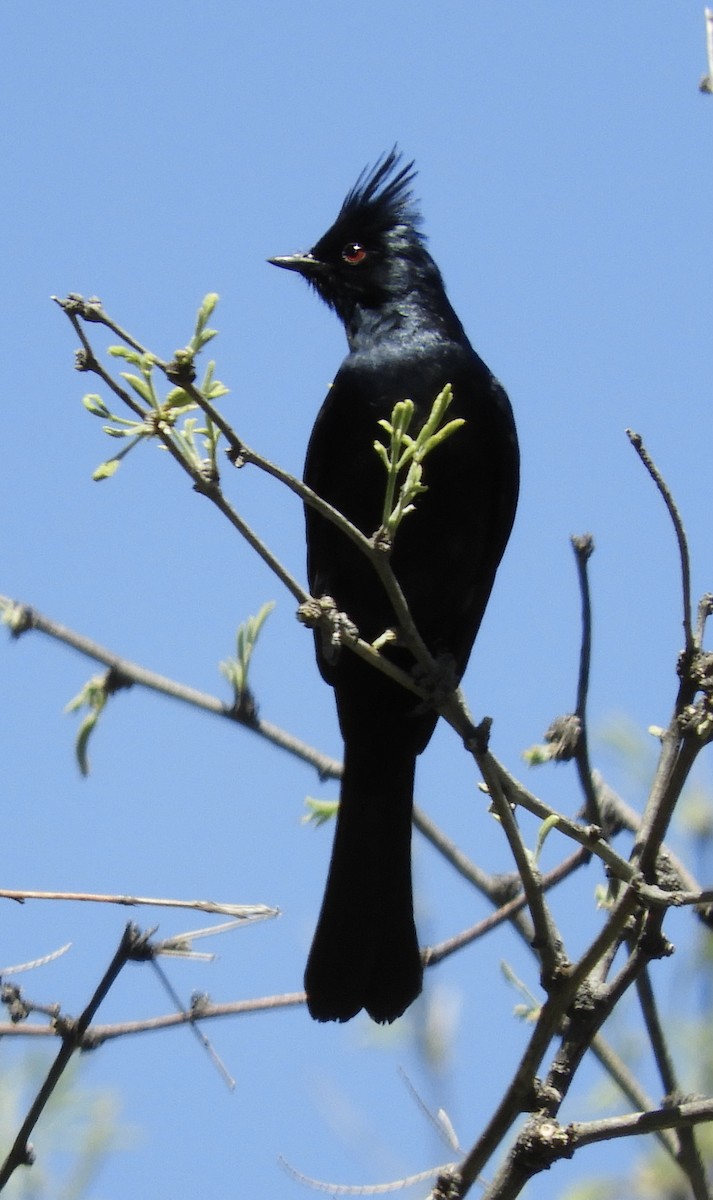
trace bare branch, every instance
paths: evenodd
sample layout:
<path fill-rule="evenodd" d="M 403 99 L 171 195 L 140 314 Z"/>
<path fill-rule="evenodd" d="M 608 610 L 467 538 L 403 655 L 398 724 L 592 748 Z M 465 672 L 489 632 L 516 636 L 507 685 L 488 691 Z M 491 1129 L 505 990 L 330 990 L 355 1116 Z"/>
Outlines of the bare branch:
<path fill-rule="evenodd" d="M 685 532 L 679 512 L 669 488 L 644 446 L 641 435 L 627 428 L 626 432 L 630 441 L 660 492 L 665 504 L 674 528 L 679 550 L 683 607 L 683 624 L 685 640 L 685 651 L 687 655 L 692 654 L 694 647 L 692 628 L 691 602 L 690 561 L 689 551 Z"/>
<path fill-rule="evenodd" d="M 123 968 L 128 962 L 145 956 L 148 938 L 132 925 L 127 925 L 118 948 L 87 1006 L 76 1021 L 63 1021 L 58 1031 L 62 1039 L 62 1044 L 54 1061 L 29 1110 L 10 1151 L 0 1169 L 0 1192 L 19 1166 L 32 1165 L 33 1155 L 28 1139 L 75 1051 L 80 1047 L 95 1013 Z"/>
<path fill-rule="evenodd" d="M 174 1028 L 195 1022 L 227 1017 L 243 1016 L 251 1013 L 271 1011 L 305 1004 L 305 992 L 295 992 L 268 996 L 250 1000 L 243 1000 L 214 1003 L 202 996 L 191 1009 L 171 1013 L 152 1018 L 104 1025 L 89 1025 L 83 1035 L 79 1048 L 86 1050 L 94 1049 L 108 1041 L 131 1035 Z M 49 1025 L 17 1025 L 9 1023 L 0 1023 L 0 1036 L 24 1036 L 42 1038 L 62 1036 L 60 1031 Z"/>
<path fill-rule="evenodd" d="M 493 804 L 493 809 L 505 832 L 526 897 L 534 928 L 533 948 L 541 964 L 542 984 L 548 992 L 557 979 L 566 961 L 560 938 L 544 898 L 541 878 L 531 854 L 525 846 L 509 801 L 503 791 L 497 773 L 490 769 L 489 759 L 482 755 L 479 764 Z"/>
<path fill-rule="evenodd" d="M 71 647 L 87 657 L 106 666 L 128 686 L 132 684 L 157 692 L 229 720 L 250 730 L 266 740 L 314 767 L 321 778 L 337 778 L 341 764 L 324 755 L 281 728 L 255 715 L 249 717 L 218 698 L 161 675 L 120 656 L 91 639 L 42 614 L 35 609 L 0 594 L 0 609 L 13 636 L 18 637 L 28 630 L 36 630 Z"/>
<path fill-rule="evenodd" d="M 705 1174 L 692 1136 L 685 1126 L 713 1117 L 713 1101 L 674 1104 L 678 1097 L 675 1067 L 660 1022 L 647 972 L 648 962 L 671 952 L 660 928 L 669 905 L 702 904 L 707 896 L 690 876 L 673 872 L 661 845 L 695 755 L 709 735 L 693 736 L 690 709 L 699 691 L 709 704 L 708 658 L 700 653 L 705 621 L 713 610 L 710 596 L 701 601 L 695 632 L 692 623 L 689 550 L 679 512 L 663 478 L 635 433 L 627 433 L 663 498 L 678 540 L 686 649 L 679 665 L 678 695 L 651 791 L 630 862 L 615 852 L 608 839 L 623 826 L 610 819 L 608 795 L 590 766 L 586 714 L 591 662 L 592 621 L 587 564 L 593 548 L 591 537 L 573 538 L 582 604 L 582 630 L 575 716 L 569 719 L 578 732 L 574 753 L 589 824 L 570 820 L 531 794 L 488 753 L 489 718 L 476 727 L 459 690 L 439 698 L 379 653 L 380 639 L 370 646 L 325 597 L 312 598 L 271 553 L 224 496 L 218 481 L 215 454 L 218 431 L 226 439 L 229 459 L 236 467 L 251 464 L 271 476 L 341 529 L 371 562 L 389 598 L 401 636 L 417 662 L 435 681 L 437 665 L 419 635 L 389 561 L 378 545 L 293 477 L 243 444 L 211 400 L 223 388 L 195 387 L 193 361 L 206 325 L 200 326 L 190 346 L 168 363 L 151 354 L 103 312 L 100 303 L 73 297 L 61 304 L 82 341 L 81 368 L 94 371 L 148 428 L 145 436 L 156 436 L 187 473 L 197 491 L 209 498 L 297 599 L 304 623 L 328 629 L 337 641 L 431 704 L 462 738 L 476 760 L 509 843 L 521 887 L 515 877 L 491 875 L 469 861 L 418 809 L 413 822 L 455 869 L 499 907 L 490 917 L 422 955 L 430 966 L 508 919 L 538 954 L 546 999 L 537 1013 L 518 1066 L 488 1124 L 457 1170 L 444 1167 L 433 1195 L 464 1195 L 522 1112 L 534 1112 L 485 1195 L 493 1200 L 516 1196 L 529 1177 L 582 1145 L 605 1138 L 653 1131 L 686 1174 L 696 1200 L 707 1197 Z M 242 720 L 236 709 L 128 663 L 100 648 L 0 596 L 12 632 L 38 627 L 106 665 L 119 687 L 137 683 L 235 720 L 316 766 L 323 777 L 338 777 L 340 765 L 272 730 L 256 717 Z M 47 1010 L 50 1026 L 23 1026 L 30 1036 L 60 1036 L 67 1060 L 75 1050 L 134 1033 L 186 1024 L 194 1029 L 205 1020 L 305 1003 L 303 992 L 219 1005 L 200 997 L 185 1011 L 166 980 L 178 1012 L 151 1020 L 102 1026 L 90 1024 L 96 1005 L 93 999 L 77 1024 Z M 544 892 L 593 856 L 622 887 L 613 887 L 597 933 L 574 965 L 568 962 Z M 637 984 L 647 1032 L 670 1104 L 658 1109 L 618 1065 L 597 1032 L 628 989 Z M 556 1119 L 583 1057 L 591 1047 L 639 1112 L 606 1121 L 561 1127 Z M 149 362 L 145 367 L 147 413 L 97 361 L 81 321 L 103 324 Z M 519 805 L 578 844 L 577 851 L 543 877 L 518 828 L 515 808 Z M 153 365 L 165 374 L 188 409 L 198 406 L 206 416 L 210 470 L 203 471 L 189 432 L 171 433 L 180 405 L 160 407 L 151 381 Z M 58 898 L 205 908 L 206 902 L 48 893 L 0 892 L 0 899 Z M 16 1143 L 14 1165 L 30 1160 L 25 1125 Z M 614 975 L 615 958 L 626 945 L 630 953 Z M 145 940 L 144 955 L 151 958 L 163 948 Z M 215 905 L 209 911 L 236 912 L 241 906 Z M 181 940 L 162 947 L 185 951 Z"/>
<path fill-rule="evenodd" d="M 607 1118 L 597 1121 L 572 1123 L 567 1129 L 571 1149 L 609 1139 L 645 1134 L 667 1129 L 689 1127 L 713 1120 L 713 1099 L 703 1099 L 677 1104 L 666 1105 L 652 1111 L 634 1113 L 618 1117 Z"/>
<path fill-rule="evenodd" d="M 648 1037 L 658 1069 L 664 1094 L 672 1098 L 681 1095 L 679 1084 L 651 983 L 649 971 L 646 967 L 637 978 L 636 989 Z M 678 1145 L 676 1160 L 690 1181 L 694 1197 L 698 1200 L 706 1200 L 709 1194 L 706 1182 L 706 1174 L 693 1129 L 682 1125 L 677 1125 L 674 1137 Z"/>
<path fill-rule="evenodd" d="M 245 905 L 230 903 L 221 903 L 205 900 L 183 900 L 172 898 L 141 897 L 117 894 L 100 894 L 79 892 L 0 889 L 0 899 L 14 900 L 23 903 L 28 900 L 42 900 L 102 903 L 130 906 L 148 906 L 186 909 L 229 916 L 239 921 L 252 922 L 279 916 L 279 910 L 262 905 Z"/>
<path fill-rule="evenodd" d="M 640 1085 L 627 1065 L 602 1036 L 598 1033 L 592 1040 L 590 1049 L 608 1075 L 616 1084 L 627 1099 L 641 1110 L 645 1111 L 655 1108 L 655 1103 Z M 657 1131 L 656 1136 L 663 1147 L 673 1160 L 677 1161 L 679 1146 L 677 1138 L 669 1131 Z"/>
<path fill-rule="evenodd" d="M 589 822 L 601 824 L 597 793 L 593 781 L 589 758 L 586 709 L 589 685 L 591 658 L 592 624 L 591 604 L 588 573 L 588 562 L 594 550 L 594 542 L 590 534 L 570 538 L 576 559 L 582 606 L 582 632 L 576 710 L 579 726 L 575 755 L 575 761 L 585 800 L 585 811 Z"/>
<path fill-rule="evenodd" d="M 278 1160 L 287 1173 L 299 1183 L 316 1191 L 329 1193 L 330 1196 L 368 1196 L 389 1194 L 428 1180 L 452 1169 L 453 1164 L 448 1164 L 433 1168 L 382 1184 L 346 1185 L 318 1180 L 299 1171 L 281 1155 Z"/>
<path fill-rule="evenodd" d="M 426 948 L 423 952 L 424 966 L 428 967 L 436 964 L 457 951 L 479 939 L 506 921 L 510 921 L 532 949 L 533 932 L 528 923 L 526 927 L 516 919 L 528 903 L 526 893 L 522 891 L 517 895 L 503 903 L 491 914 L 464 931 L 432 947 Z M 580 867 L 589 862 L 589 855 L 581 849 L 576 851 L 560 864 L 541 877 L 541 886 L 543 891 L 547 891 Z"/>

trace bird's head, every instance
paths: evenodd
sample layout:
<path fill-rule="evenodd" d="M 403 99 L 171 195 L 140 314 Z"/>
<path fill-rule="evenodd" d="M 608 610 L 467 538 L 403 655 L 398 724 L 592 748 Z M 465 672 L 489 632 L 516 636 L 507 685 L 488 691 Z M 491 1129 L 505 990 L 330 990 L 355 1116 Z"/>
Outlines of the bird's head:
<path fill-rule="evenodd" d="M 297 272 L 307 279 L 326 303 L 334 308 L 346 325 L 357 308 L 378 308 L 390 302 L 403 300 L 426 277 L 438 271 L 425 248 L 425 240 L 420 231 L 420 215 L 410 190 L 415 173 L 413 161 L 403 165 L 400 153 L 395 148 L 362 173 L 346 197 L 334 224 L 307 253 L 271 258 L 273 264 Z"/>

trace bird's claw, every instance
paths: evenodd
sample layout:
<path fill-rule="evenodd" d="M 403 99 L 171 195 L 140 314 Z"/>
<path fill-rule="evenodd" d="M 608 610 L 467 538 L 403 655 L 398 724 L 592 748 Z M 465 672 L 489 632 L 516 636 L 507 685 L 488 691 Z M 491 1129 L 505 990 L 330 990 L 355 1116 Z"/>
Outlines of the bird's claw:
<path fill-rule="evenodd" d="M 318 598 L 312 597 L 298 608 L 297 618 L 309 628 L 320 629 L 322 651 L 326 662 L 333 663 L 336 659 L 342 644 L 357 641 L 359 634 L 358 629 L 345 612 L 339 610 L 333 598 L 329 596 L 322 596 Z"/>
<path fill-rule="evenodd" d="M 421 712 L 431 708 L 437 708 L 458 688 L 459 680 L 455 660 L 451 654 L 443 653 L 434 658 L 435 670 L 427 670 L 419 665 L 415 665 L 412 671 L 413 678 L 422 688 L 428 692 L 428 697 L 419 708 Z"/>

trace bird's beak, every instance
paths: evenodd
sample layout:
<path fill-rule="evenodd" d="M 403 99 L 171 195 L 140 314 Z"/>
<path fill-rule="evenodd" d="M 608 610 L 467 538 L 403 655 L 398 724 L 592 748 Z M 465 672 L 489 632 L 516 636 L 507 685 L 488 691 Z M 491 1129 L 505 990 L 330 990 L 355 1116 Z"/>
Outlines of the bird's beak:
<path fill-rule="evenodd" d="M 295 271 L 306 276 L 316 274 L 324 269 L 324 264 L 317 259 L 310 252 L 285 256 L 270 257 L 267 261 L 272 264 L 286 269 Z"/>

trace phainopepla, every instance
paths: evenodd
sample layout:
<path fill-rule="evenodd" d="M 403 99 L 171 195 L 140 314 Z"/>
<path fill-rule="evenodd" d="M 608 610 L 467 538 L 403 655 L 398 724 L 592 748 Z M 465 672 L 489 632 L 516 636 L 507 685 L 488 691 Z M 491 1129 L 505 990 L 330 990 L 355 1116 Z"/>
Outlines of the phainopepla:
<path fill-rule="evenodd" d="M 463 674 L 512 527 L 518 494 L 519 462 L 514 420 L 506 394 L 470 344 L 447 297 L 438 268 L 427 250 L 411 188 L 416 171 L 393 150 L 364 172 L 345 199 L 335 222 L 310 252 L 269 260 L 304 276 L 344 323 L 349 349 L 316 420 L 307 451 L 304 481 L 369 537 L 381 526 L 387 472 L 372 446 L 396 402 L 409 398 L 415 406 L 412 434 L 417 432 L 445 384 L 453 385 L 453 401 L 447 417 L 464 417 L 466 423 L 426 457 L 422 481 L 427 487 L 397 530 L 390 561 L 429 652 L 449 663 L 454 684 Z M 315 1019 L 348 1021 L 363 1007 L 376 1022 L 391 1022 L 402 1014 L 422 990 L 422 967 L 413 915 L 410 844 L 415 761 L 432 736 L 438 715 L 416 696 L 344 648 L 332 656 L 316 634 L 316 654 L 321 675 L 334 689 L 345 751 L 338 817 L 326 890 L 305 974 L 308 1008 Z M 330 596 L 369 642 L 396 625 L 394 613 L 373 567 L 353 543 L 330 522 L 306 506 L 308 578 L 313 596 Z M 414 658 L 396 639 L 382 652 L 407 671 L 414 670 Z"/>

